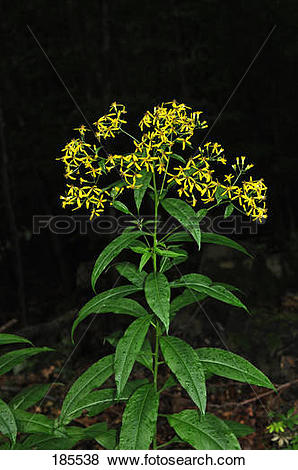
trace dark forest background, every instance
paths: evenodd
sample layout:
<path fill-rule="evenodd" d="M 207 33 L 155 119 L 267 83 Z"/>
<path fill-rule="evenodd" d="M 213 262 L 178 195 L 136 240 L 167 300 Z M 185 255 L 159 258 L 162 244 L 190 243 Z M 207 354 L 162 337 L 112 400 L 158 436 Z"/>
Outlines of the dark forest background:
<path fill-rule="evenodd" d="M 127 105 L 129 122 L 138 122 L 144 111 L 163 101 L 175 99 L 202 111 L 212 129 L 208 139 L 221 142 L 229 155 L 247 155 L 255 164 L 254 174 L 264 177 L 269 189 L 268 197 L 269 219 L 251 238 L 245 233 L 236 238 L 255 254 L 253 262 L 232 251 L 208 247 L 198 262 L 193 256 L 188 267 L 201 269 L 220 281 L 234 283 L 246 292 L 248 305 L 254 316 L 247 318 L 236 309 L 210 302 L 206 307 L 225 340 L 234 351 L 245 354 L 278 381 L 287 370 L 291 370 L 284 380 L 294 374 L 298 300 L 297 271 L 298 251 L 296 195 L 297 177 L 297 41 L 298 5 L 296 1 L 260 0 L 190 0 L 178 1 L 92 0 L 84 2 L 66 0 L 62 1 L 1 2 L 1 212 L 0 279 L 1 325 L 13 320 L 14 324 L 9 330 L 23 333 L 39 344 L 53 346 L 60 341 L 60 353 L 66 358 L 71 350 L 69 332 L 75 313 L 92 295 L 89 280 L 90 269 L 99 252 L 110 241 L 108 236 L 82 235 L 77 231 L 69 235 L 56 235 L 45 229 L 38 235 L 32 234 L 33 215 L 71 215 L 61 209 L 59 199 L 64 187 L 63 168 L 55 159 L 64 145 L 73 135 L 72 129 L 85 121 L 43 53 L 43 49 L 88 120 L 93 123 L 114 100 Z M 195 345 L 207 338 L 214 345 L 222 346 L 210 325 L 198 315 L 194 322 L 189 311 L 176 326 L 180 334 L 191 337 Z M 78 350 L 94 357 L 94 343 L 98 354 L 99 340 L 114 329 L 113 323 L 99 320 Z M 110 272 L 101 285 L 107 289 L 115 273 Z"/>

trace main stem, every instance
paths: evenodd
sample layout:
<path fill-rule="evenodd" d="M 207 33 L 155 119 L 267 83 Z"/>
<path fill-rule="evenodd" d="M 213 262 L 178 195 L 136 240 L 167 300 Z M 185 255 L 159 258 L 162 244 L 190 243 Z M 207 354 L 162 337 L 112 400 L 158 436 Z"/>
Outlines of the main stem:
<path fill-rule="evenodd" d="M 157 257 L 156 253 L 157 241 L 157 223 L 159 198 L 156 184 L 156 180 L 154 170 L 153 173 L 154 197 L 154 223 L 153 246 L 153 263 L 154 273 L 157 273 Z M 158 390 L 158 383 L 157 385 L 158 377 L 159 351 L 159 338 L 160 332 L 159 321 L 157 317 L 156 321 L 155 338 L 154 363 L 153 376 L 154 386 L 156 393 Z M 153 442 L 153 449 L 157 449 L 157 441 L 156 430 L 155 432 Z"/>

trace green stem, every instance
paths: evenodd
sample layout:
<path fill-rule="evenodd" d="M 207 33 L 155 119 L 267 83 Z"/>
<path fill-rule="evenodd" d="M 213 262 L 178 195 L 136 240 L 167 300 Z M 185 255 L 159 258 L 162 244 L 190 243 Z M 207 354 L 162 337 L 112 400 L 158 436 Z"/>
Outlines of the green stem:
<path fill-rule="evenodd" d="M 158 272 L 157 271 L 157 257 L 156 253 L 157 241 L 157 225 L 158 207 L 159 201 L 157 188 L 156 181 L 155 173 L 153 170 L 154 197 L 154 223 L 153 246 L 153 263 L 154 273 Z M 158 362 L 159 356 L 159 341 L 160 329 L 158 319 L 156 319 L 155 340 L 154 361 L 154 365 L 153 378 L 154 388 L 157 393 L 158 390 L 158 370 L 159 360 Z M 157 449 L 157 440 L 156 429 L 155 431 L 153 442 L 153 449 Z"/>

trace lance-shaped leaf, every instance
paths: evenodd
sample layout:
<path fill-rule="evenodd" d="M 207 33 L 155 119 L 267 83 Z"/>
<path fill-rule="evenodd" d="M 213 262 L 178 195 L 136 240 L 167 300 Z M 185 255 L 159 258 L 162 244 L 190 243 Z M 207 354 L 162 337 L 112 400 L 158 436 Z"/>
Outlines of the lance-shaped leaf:
<path fill-rule="evenodd" d="M 18 432 L 27 433 L 43 433 L 52 435 L 54 431 L 54 419 L 50 418 L 41 414 L 31 413 L 25 411 L 20 409 L 13 410 L 13 412 L 17 426 Z"/>
<path fill-rule="evenodd" d="M 109 305 L 109 303 L 117 299 L 125 297 L 142 289 L 138 287 L 131 285 L 125 285 L 123 286 L 117 287 L 101 293 L 97 295 L 85 304 L 83 308 L 79 311 L 78 315 L 73 324 L 71 336 L 73 340 L 74 332 L 78 325 L 87 317 L 91 314 L 104 313 L 106 312 L 105 308 Z M 121 302 L 117 301 L 118 305 L 121 305 Z M 109 311 L 112 312 L 112 310 Z"/>
<path fill-rule="evenodd" d="M 226 288 L 223 285 L 214 283 L 212 284 L 211 280 L 205 276 L 197 274 L 191 274 L 183 276 L 179 280 L 175 281 L 171 284 L 174 287 L 189 287 L 189 288 L 226 303 L 237 307 L 242 308 L 248 311 L 247 307 L 233 294 Z"/>
<path fill-rule="evenodd" d="M 84 410 L 88 410 L 88 416 L 91 417 L 98 415 L 104 410 L 108 408 L 114 404 L 123 401 L 127 401 L 134 391 L 138 388 L 146 383 L 148 383 L 148 379 L 139 379 L 127 383 L 118 399 L 116 399 L 116 390 L 110 388 L 92 391 L 82 398 L 81 402 L 77 406 L 72 412 L 71 418 L 73 419 L 80 416 Z"/>
<path fill-rule="evenodd" d="M 170 314 L 173 315 L 180 310 L 186 306 L 190 305 L 194 303 L 198 303 L 202 301 L 203 299 L 207 297 L 206 294 L 200 294 L 190 289 L 185 289 L 183 293 L 179 295 L 174 299 L 173 300 L 170 305 Z"/>
<path fill-rule="evenodd" d="M 119 446 L 119 450 L 144 450 L 148 449 L 152 441 L 155 431 L 158 412 L 159 400 L 159 394 L 155 391 L 153 383 L 141 387 L 136 390 L 129 400 L 127 404 L 123 415 Z"/>
<path fill-rule="evenodd" d="M 13 444 L 16 442 L 17 428 L 13 413 L 12 412 L 10 408 L 4 401 L 0 399 L 0 432 L 4 435 L 8 437 Z"/>
<path fill-rule="evenodd" d="M 201 238 L 201 232 L 200 228 L 199 221 L 195 212 L 189 204 L 182 200 L 173 198 L 168 198 L 161 201 L 163 207 L 170 215 L 178 220 L 184 228 L 186 228 L 192 236 L 197 243 L 200 250 Z"/>
<path fill-rule="evenodd" d="M 150 273 L 147 277 L 145 281 L 145 293 L 146 299 L 148 304 L 152 310 L 158 317 L 164 325 L 167 332 L 169 328 L 170 295 L 170 287 L 167 279 L 165 275 L 161 273 Z"/>
<path fill-rule="evenodd" d="M 186 250 L 179 248 L 175 248 L 174 251 L 179 255 L 175 258 L 164 257 L 161 262 L 160 272 L 165 272 L 173 267 L 185 262 L 188 257 L 188 254 Z"/>
<path fill-rule="evenodd" d="M 144 234 L 141 231 L 137 232 L 126 232 L 121 235 L 111 242 L 101 253 L 97 259 L 94 266 L 91 277 L 91 283 L 94 291 L 96 282 L 100 275 L 109 264 L 123 249 L 127 248 L 138 238 Z"/>
<path fill-rule="evenodd" d="M 14 410 L 19 409 L 26 410 L 34 405 L 42 399 L 46 395 L 48 391 L 52 384 L 35 384 L 37 385 L 32 385 L 25 388 L 23 390 L 13 397 L 9 404 Z"/>
<path fill-rule="evenodd" d="M 143 198 L 148 187 L 149 186 L 152 175 L 152 173 L 151 172 L 147 172 L 145 168 L 139 173 L 143 176 L 140 178 L 138 178 L 138 188 L 134 189 L 134 197 L 137 209 L 139 213 L 139 211 Z"/>
<path fill-rule="evenodd" d="M 35 434 L 28 437 L 24 440 L 21 447 L 25 450 L 27 449 L 32 450 L 36 449 L 37 450 L 68 450 L 72 448 L 81 439 L 55 437 L 47 434 L 39 433 L 41 434 Z"/>
<path fill-rule="evenodd" d="M 34 347 L 32 348 L 21 349 L 9 352 L 5 354 L 0 357 L 0 376 L 12 369 L 16 365 L 22 362 L 26 359 L 40 353 L 45 352 L 53 351 L 53 349 L 45 347 L 37 348 Z"/>
<path fill-rule="evenodd" d="M 187 442 L 198 450 L 239 450 L 240 448 L 239 442 L 229 427 L 219 418 L 209 413 L 202 417 L 199 416 L 196 410 L 185 410 L 180 413 L 167 416 L 169 423 L 181 439 Z"/>
<path fill-rule="evenodd" d="M 230 428 L 233 433 L 237 438 L 242 437 L 244 437 L 250 434 L 255 432 L 255 429 L 250 426 L 234 421 L 228 420 L 224 420 L 224 423 Z"/>
<path fill-rule="evenodd" d="M 114 355 L 110 355 L 101 359 L 84 372 L 73 384 L 65 397 L 62 408 L 60 418 L 60 424 L 66 424 L 73 418 L 71 418 L 73 410 L 76 409 L 83 396 L 88 394 L 92 389 L 100 387 L 114 372 Z"/>
<path fill-rule="evenodd" d="M 171 286 L 176 287 L 187 287 L 190 289 L 198 290 L 201 287 L 209 286 L 212 284 L 212 280 L 208 277 L 200 274 L 193 273 L 182 276 L 179 280 L 176 280 L 171 283 Z"/>
<path fill-rule="evenodd" d="M 17 343 L 27 343 L 31 345 L 32 345 L 31 341 L 25 338 L 21 337 L 17 335 L 11 334 L 7 334 L 1 333 L 0 336 L 0 345 L 3 345 Z"/>
<path fill-rule="evenodd" d="M 133 264 L 129 262 L 128 262 L 117 263 L 116 268 L 120 275 L 124 277 L 130 281 L 133 284 L 138 287 L 142 288 L 144 284 L 145 276 L 146 278 L 147 274 L 145 271 L 140 272 L 137 267 Z"/>
<path fill-rule="evenodd" d="M 235 354 L 228 351 L 216 348 L 198 348 L 196 352 L 200 361 L 205 368 L 212 373 L 221 376 L 234 380 L 266 387 L 271 389 L 275 389 L 274 385 L 271 382 L 262 372 L 245 359 Z"/>
<path fill-rule="evenodd" d="M 175 375 L 182 386 L 188 393 L 191 398 L 204 415 L 206 406 L 206 394 L 205 377 L 203 369 L 196 352 L 188 343 L 178 338 L 167 336 L 169 337 L 162 336 L 160 340 L 161 349 L 166 363 L 171 370 Z"/>
<path fill-rule="evenodd" d="M 134 321 L 127 329 L 123 337 L 119 341 L 116 348 L 114 370 L 115 368 L 115 379 L 117 387 L 117 393 L 119 397 L 126 384 L 138 354 L 141 349 L 149 327 L 152 317 L 151 315 L 146 315 Z"/>
<path fill-rule="evenodd" d="M 214 233 L 205 232 L 202 232 L 202 243 L 216 244 L 232 248 L 247 255 L 248 256 L 252 257 L 245 248 L 238 243 L 231 239 L 225 236 Z"/>

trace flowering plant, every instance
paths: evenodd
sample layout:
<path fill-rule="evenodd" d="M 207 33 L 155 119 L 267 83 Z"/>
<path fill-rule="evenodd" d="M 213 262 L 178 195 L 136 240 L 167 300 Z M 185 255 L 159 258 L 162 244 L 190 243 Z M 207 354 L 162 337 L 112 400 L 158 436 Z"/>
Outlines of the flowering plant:
<path fill-rule="evenodd" d="M 181 247 L 183 243 L 196 242 L 199 251 L 204 242 L 226 245 L 247 254 L 242 246 L 227 237 L 213 233 L 202 233 L 199 222 L 215 207 L 225 205 L 225 217 L 235 209 L 263 223 L 267 216 L 266 201 L 266 187 L 262 179 L 256 180 L 246 176 L 253 165 L 246 162 L 245 156 L 229 160 L 220 144 L 210 142 L 200 145 L 188 158 L 179 154 L 192 146 L 191 140 L 196 132 L 207 127 L 199 111 L 193 111 L 188 106 L 171 101 L 146 112 L 139 124 L 141 135 L 138 139 L 125 130 L 125 105 L 112 103 L 108 113 L 96 121 L 94 132 L 83 125 L 77 129 L 79 136 L 67 143 L 60 158 L 64 165 L 67 182 L 65 195 L 61 196 L 63 207 L 71 206 L 73 211 L 83 208 L 89 211 L 91 219 L 100 215 L 108 204 L 132 217 L 131 224 L 101 252 L 95 263 L 91 278 L 92 285 L 95 295 L 80 311 L 73 324 L 72 338 L 78 325 L 90 315 L 108 313 L 125 314 L 134 318 L 122 337 L 113 340 L 115 353 L 100 359 L 78 378 L 66 395 L 56 428 L 62 429 L 85 410 L 92 417 L 115 403 L 126 402 L 119 436 L 115 428 L 107 431 L 106 447 L 124 449 L 156 449 L 178 441 L 186 442 L 196 449 L 240 449 L 237 437 L 244 435 L 240 425 L 224 421 L 206 411 L 206 379 L 213 374 L 269 388 L 274 388 L 269 379 L 248 361 L 228 351 L 215 348 L 202 348 L 196 349 L 181 339 L 170 335 L 171 322 L 181 309 L 209 297 L 246 310 L 246 306 L 233 292 L 238 290 L 232 286 L 214 281 L 200 273 L 187 274 L 170 280 L 165 273 L 187 259 L 187 251 Z M 124 248 L 140 255 L 138 266 L 128 262 L 117 263 L 116 269 L 129 283 L 97 293 L 98 280 L 110 263 Z M 178 383 L 184 388 L 194 403 L 194 408 L 170 415 L 158 415 L 160 396 L 165 389 Z M 114 154 L 106 150 L 106 142 L 120 134 L 126 134 L 132 139 L 133 149 L 122 154 Z M 176 228 L 160 237 L 158 231 L 158 215 L 161 208 L 178 221 L 187 231 Z M 176 436 L 170 442 L 158 445 L 156 431 L 158 417 L 167 419 Z M 143 221 L 140 215 L 141 204 L 147 193 L 153 201 L 154 207 L 153 225 Z M 153 380 L 129 380 L 135 361 L 149 369 Z M 124 192 L 133 190 L 135 212 L 119 200 Z M 161 383 L 159 368 L 160 364 L 166 364 L 170 374 L 165 383 Z M 115 379 L 115 388 L 100 388 L 113 374 Z M 96 144 L 89 144 L 88 139 L 92 132 L 96 138 Z M 143 293 L 140 301 L 131 297 L 135 294 Z M 175 191 L 179 197 L 167 197 L 170 191 Z M 115 182 L 109 183 L 110 175 L 115 175 Z M 151 264 L 151 272 L 146 271 Z"/>

